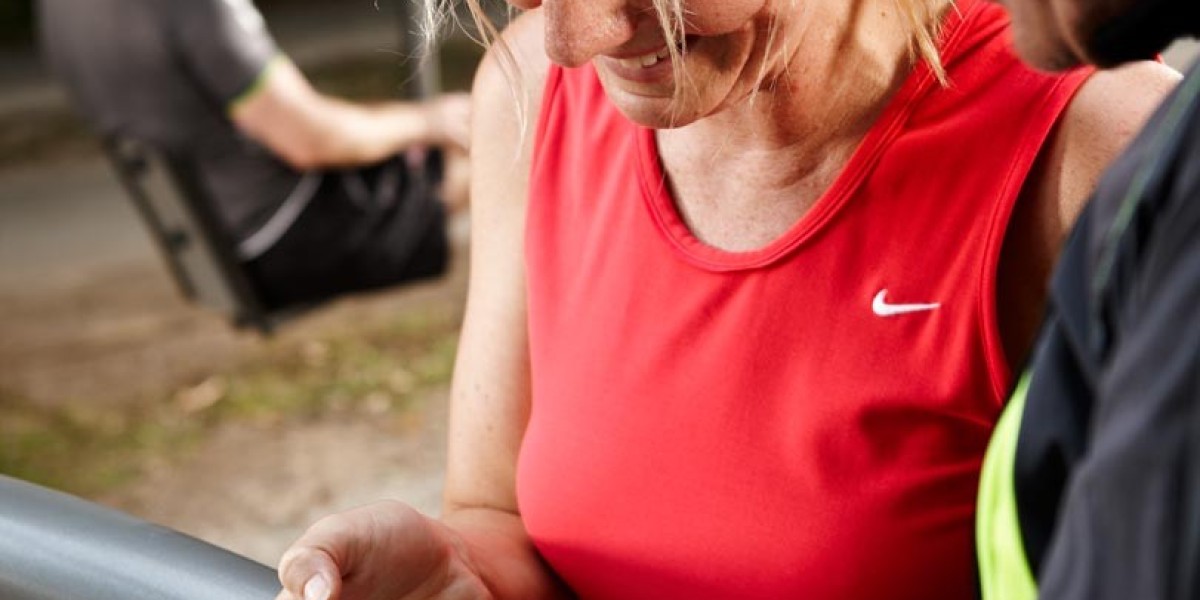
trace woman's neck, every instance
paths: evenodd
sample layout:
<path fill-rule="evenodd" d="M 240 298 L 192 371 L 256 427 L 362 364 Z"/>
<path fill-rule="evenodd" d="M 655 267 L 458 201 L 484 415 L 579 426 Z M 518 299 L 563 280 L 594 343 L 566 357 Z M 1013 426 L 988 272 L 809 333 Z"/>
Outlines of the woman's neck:
<path fill-rule="evenodd" d="M 881 10 L 879 0 L 858 1 L 848 6 L 838 2 L 814 3 L 807 21 L 821 26 L 786 32 L 786 53 L 751 97 L 714 115 L 678 129 L 657 131 L 661 161 L 678 207 L 695 235 L 708 244 L 729 250 L 746 250 L 762 247 L 791 227 L 827 191 L 912 69 L 910 46 L 911 33 L 894 9 Z M 816 14 L 823 4 L 825 8 L 834 14 Z"/>
<path fill-rule="evenodd" d="M 789 30 L 779 32 L 777 53 L 782 57 L 774 62 L 753 95 L 718 113 L 677 130 L 661 131 L 658 138 L 665 151 L 678 145 L 709 149 L 718 164 L 729 158 L 727 152 L 736 152 L 740 160 L 759 158 L 788 166 L 785 170 L 769 169 L 781 177 L 775 184 L 782 185 L 829 167 L 828 163 L 839 148 L 848 149 L 847 156 L 867 132 L 911 70 L 910 31 L 890 1 L 860 0 L 852 2 L 813 2 L 803 9 L 811 12 L 788 25 Z"/>

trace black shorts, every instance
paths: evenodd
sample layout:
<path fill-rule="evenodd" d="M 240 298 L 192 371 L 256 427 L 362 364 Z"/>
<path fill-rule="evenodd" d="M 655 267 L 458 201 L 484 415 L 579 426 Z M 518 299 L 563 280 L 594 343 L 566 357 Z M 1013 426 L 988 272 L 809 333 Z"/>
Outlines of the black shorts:
<path fill-rule="evenodd" d="M 351 292 L 381 288 L 440 275 L 446 270 L 449 259 L 445 209 L 438 194 L 441 174 L 440 156 L 414 166 L 401 157 L 365 170 L 326 173 L 315 195 L 289 229 L 262 255 L 245 264 L 266 310 L 273 310 L 318 302 Z"/>

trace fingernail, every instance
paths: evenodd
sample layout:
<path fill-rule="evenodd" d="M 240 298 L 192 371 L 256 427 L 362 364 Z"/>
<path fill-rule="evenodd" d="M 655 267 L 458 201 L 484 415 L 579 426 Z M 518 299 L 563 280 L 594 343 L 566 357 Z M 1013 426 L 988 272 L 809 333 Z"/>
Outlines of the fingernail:
<path fill-rule="evenodd" d="M 303 590 L 303 596 L 304 600 L 328 600 L 331 592 L 330 581 L 322 574 L 316 574 L 305 583 Z"/>

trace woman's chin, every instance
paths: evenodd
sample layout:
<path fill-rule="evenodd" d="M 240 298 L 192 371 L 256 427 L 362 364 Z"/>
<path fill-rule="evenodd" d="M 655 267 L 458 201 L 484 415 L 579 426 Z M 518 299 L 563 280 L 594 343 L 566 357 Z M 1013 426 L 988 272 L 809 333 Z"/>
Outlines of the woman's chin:
<path fill-rule="evenodd" d="M 698 110 L 697 103 L 688 98 L 676 99 L 670 90 L 649 94 L 640 89 L 635 90 L 627 89 L 619 83 L 606 81 L 602 75 L 601 79 L 610 102 L 629 120 L 645 127 L 657 129 L 669 129 L 689 125 L 702 117 L 706 111 Z"/>
<path fill-rule="evenodd" d="M 672 102 L 668 100 L 663 102 L 653 102 L 615 103 L 618 110 L 631 121 L 647 128 L 660 129 L 672 129 L 686 126 L 696 121 L 700 117 L 672 106 Z"/>

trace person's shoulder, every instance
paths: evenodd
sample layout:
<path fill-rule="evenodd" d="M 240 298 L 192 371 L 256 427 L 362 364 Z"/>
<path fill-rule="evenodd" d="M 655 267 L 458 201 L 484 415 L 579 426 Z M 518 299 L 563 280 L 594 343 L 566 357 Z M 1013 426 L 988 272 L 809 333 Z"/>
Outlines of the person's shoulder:
<path fill-rule="evenodd" d="M 521 79 L 528 80 L 539 73 L 544 75 L 551 64 L 545 52 L 544 35 L 544 18 L 542 9 L 534 9 L 523 12 L 510 21 L 500 33 L 498 39 L 490 45 L 481 66 L 485 68 L 507 68 L 509 60 L 516 61 L 524 74 Z"/>
<path fill-rule="evenodd" d="M 494 171 L 497 178 L 505 173 L 524 173 L 531 161 L 534 132 L 540 111 L 542 92 L 551 65 L 544 51 L 543 18 L 540 9 L 524 13 L 512 21 L 490 46 L 477 70 L 472 91 L 472 143 L 473 171 Z"/>
<path fill-rule="evenodd" d="M 1163 100 L 1179 82 L 1180 74 L 1162 63 L 1143 61 L 1108 70 L 1095 71 L 1077 90 L 1061 116 L 1044 162 L 1057 167 L 1044 174 L 1056 183 L 1048 189 L 1054 197 L 1051 201 L 1059 207 L 1059 214 L 1072 216 L 1065 220 L 1068 225 L 1091 195 L 1104 171 L 1131 142 Z"/>
<path fill-rule="evenodd" d="M 538 121 L 544 83 L 550 68 L 544 49 L 541 10 L 525 12 L 512 21 L 490 46 L 477 70 L 472 91 L 472 202 L 476 209 L 485 209 L 492 202 L 524 204 L 533 149 L 535 128 Z"/>
<path fill-rule="evenodd" d="M 1142 127 L 1151 114 L 1180 81 L 1180 73 L 1159 62 L 1141 61 L 1113 69 L 1097 71 L 1082 84 L 1063 116 L 1064 124 L 1099 134 L 1099 139 L 1091 141 L 1101 143 L 1102 149 L 1105 142 L 1123 147 Z"/>
<path fill-rule="evenodd" d="M 476 72 L 473 90 L 477 118 L 494 117 L 505 121 L 513 115 L 518 115 L 521 129 L 536 121 L 542 93 L 550 64 L 544 49 L 543 19 L 542 10 L 532 10 L 523 13 L 513 20 L 489 47 Z"/>

